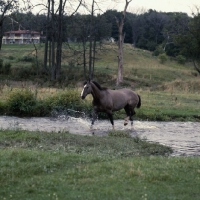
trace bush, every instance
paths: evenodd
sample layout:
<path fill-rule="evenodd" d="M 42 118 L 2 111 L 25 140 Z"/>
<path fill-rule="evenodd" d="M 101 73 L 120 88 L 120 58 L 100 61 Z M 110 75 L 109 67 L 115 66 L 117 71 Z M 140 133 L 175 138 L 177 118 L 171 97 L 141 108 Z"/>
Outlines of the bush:
<path fill-rule="evenodd" d="M 35 59 L 35 57 L 31 56 L 23 56 L 23 57 L 19 59 L 19 61 L 28 62 L 33 62 Z"/>
<path fill-rule="evenodd" d="M 186 58 L 184 56 L 180 55 L 176 56 L 176 59 L 179 64 L 183 64 L 184 65 L 186 61 Z"/>
<path fill-rule="evenodd" d="M 22 115 L 26 115 L 31 116 L 32 114 L 33 109 L 34 111 L 34 107 L 36 104 L 36 99 L 34 95 L 30 90 L 26 89 L 14 89 L 9 95 L 7 101 L 7 105 L 9 113 L 16 114 L 21 116 Z"/>
<path fill-rule="evenodd" d="M 6 103 L 2 102 L 0 102 L 0 115 L 5 115 L 7 108 L 7 107 Z"/>
<path fill-rule="evenodd" d="M 157 46 L 155 50 L 152 55 L 155 56 L 159 56 L 161 54 L 165 53 L 162 46 Z"/>
<path fill-rule="evenodd" d="M 12 73 L 14 77 L 21 80 L 30 78 L 30 77 L 32 74 L 32 68 L 29 66 L 24 66 L 22 67 L 16 67 L 12 69 Z"/>
<path fill-rule="evenodd" d="M 5 65 L 3 67 L 3 73 L 6 75 L 10 74 L 11 70 L 11 64 L 9 63 L 5 63 Z"/>
<path fill-rule="evenodd" d="M 64 91 L 57 94 L 48 98 L 46 101 L 46 104 L 52 109 L 58 108 L 59 107 L 72 109 L 77 110 L 82 108 L 83 107 L 82 105 L 83 101 L 81 100 L 80 95 L 77 90 L 69 89 L 66 91 Z"/>
<path fill-rule="evenodd" d="M 0 59 L 0 73 L 2 73 L 3 67 L 3 59 Z"/>
<path fill-rule="evenodd" d="M 10 60 L 14 60 L 15 59 L 14 56 L 9 56 L 8 59 Z"/>
<path fill-rule="evenodd" d="M 163 64 L 167 61 L 167 56 L 164 52 L 163 54 L 160 54 L 159 57 L 160 62 Z"/>

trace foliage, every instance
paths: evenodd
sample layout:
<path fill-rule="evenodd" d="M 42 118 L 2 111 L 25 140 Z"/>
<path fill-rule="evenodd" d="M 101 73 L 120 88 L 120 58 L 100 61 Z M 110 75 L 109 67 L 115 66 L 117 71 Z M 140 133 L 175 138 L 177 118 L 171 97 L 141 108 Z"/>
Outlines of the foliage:
<path fill-rule="evenodd" d="M 34 107 L 36 104 L 36 99 L 34 94 L 28 89 L 13 89 L 8 97 L 7 102 L 8 109 L 11 113 L 19 115 L 31 115 Z"/>
<path fill-rule="evenodd" d="M 0 72 L 2 72 L 3 66 L 3 59 L 0 59 Z"/>
<path fill-rule="evenodd" d="M 27 55 L 24 56 L 20 58 L 19 57 L 19 61 L 27 62 L 31 62 L 35 61 L 35 57 Z"/>
<path fill-rule="evenodd" d="M 3 73 L 7 75 L 9 75 L 11 71 L 11 63 L 8 62 L 4 64 Z"/>
<path fill-rule="evenodd" d="M 46 102 L 51 108 L 52 109 L 57 108 L 55 107 L 68 108 L 78 110 L 81 108 L 82 101 L 80 97 L 80 95 L 77 90 L 69 89 L 68 89 L 65 91 L 57 93 L 59 94 L 53 95 L 46 100 Z"/>
<path fill-rule="evenodd" d="M 187 25 L 182 31 L 182 32 L 173 37 L 177 45 L 179 45 L 181 50 L 181 54 L 187 58 L 188 58 L 192 59 L 195 64 L 195 62 L 199 63 L 200 61 L 200 56 L 199 58 L 200 52 L 200 38 L 199 34 L 200 30 L 200 15 L 199 10 L 197 14 L 192 14 L 194 15 Z M 200 73 L 200 67 L 194 64 L 195 69 Z"/>
<path fill-rule="evenodd" d="M 15 77 L 16 80 L 26 80 L 30 78 L 35 72 L 33 72 L 31 67 L 29 66 L 22 66 L 20 67 L 16 67 L 12 69 L 12 73 L 13 77 Z"/>
<path fill-rule="evenodd" d="M 3 59 L 0 59 L 0 73 L 7 75 L 9 75 L 11 71 L 11 63 L 8 62 L 4 63 Z"/>
<path fill-rule="evenodd" d="M 159 56 L 161 54 L 165 53 L 163 49 L 162 45 L 158 45 L 160 46 L 157 46 L 152 55 L 155 56 Z"/>
<path fill-rule="evenodd" d="M 158 57 L 161 63 L 164 64 L 167 60 L 167 55 L 164 53 L 163 53 L 158 56 Z"/>
<path fill-rule="evenodd" d="M 179 64 L 183 64 L 183 66 L 186 62 L 186 58 L 184 56 L 180 55 L 176 56 L 176 59 Z"/>

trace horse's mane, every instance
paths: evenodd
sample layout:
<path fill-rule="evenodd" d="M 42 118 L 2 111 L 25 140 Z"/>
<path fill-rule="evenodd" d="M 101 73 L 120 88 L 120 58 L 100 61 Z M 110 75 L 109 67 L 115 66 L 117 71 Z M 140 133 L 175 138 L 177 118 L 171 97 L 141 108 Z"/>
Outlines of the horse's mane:
<path fill-rule="evenodd" d="M 101 87 L 100 84 L 95 81 L 92 81 L 92 83 L 94 83 L 99 90 L 107 90 L 107 88 L 105 87 Z"/>

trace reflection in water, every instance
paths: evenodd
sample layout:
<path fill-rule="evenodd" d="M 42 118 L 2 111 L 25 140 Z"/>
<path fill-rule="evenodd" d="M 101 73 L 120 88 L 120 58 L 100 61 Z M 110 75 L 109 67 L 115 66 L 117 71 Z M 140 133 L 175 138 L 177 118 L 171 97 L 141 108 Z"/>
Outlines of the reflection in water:
<path fill-rule="evenodd" d="M 115 126 L 116 130 L 125 130 L 129 131 L 132 136 L 138 136 L 141 138 L 145 138 L 149 141 L 155 142 L 172 147 L 174 151 L 173 156 L 185 155 L 186 156 L 200 156 L 200 123 L 196 122 L 160 122 L 138 121 L 134 121 L 134 130 L 130 130 L 131 126 L 129 123 L 125 128 L 123 125 L 123 120 L 115 120 Z M 79 117 L 71 117 L 68 115 L 62 114 L 55 117 L 57 118 L 23 118 L 4 116 L 0 116 L 0 129 L 20 129 L 33 131 L 37 130 L 42 131 L 52 132 L 53 131 L 57 132 L 62 131 L 68 131 L 73 134 L 90 135 L 93 133 L 100 136 L 106 136 L 108 132 L 112 127 L 109 120 L 97 120 L 92 131 L 89 128 L 91 123 L 89 119 L 85 118 L 84 113 L 76 113 Z"/>

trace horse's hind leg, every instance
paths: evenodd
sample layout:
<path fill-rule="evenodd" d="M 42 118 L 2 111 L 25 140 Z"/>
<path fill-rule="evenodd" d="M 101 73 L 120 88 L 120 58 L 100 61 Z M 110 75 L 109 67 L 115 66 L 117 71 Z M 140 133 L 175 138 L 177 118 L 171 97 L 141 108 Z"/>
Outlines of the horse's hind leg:
<path fill-rule="evenodd" d="M 114 124 L 112 112 L 110 113 L 109 111 L 107 114 L 109 118 L 112 125 L 113 129 L 115 129 L 114 126 Z"/>
<path fill-rule="evenodd" d="M 131 128 L 133 128 L 133 115 L 135 115 L 135 112 L 133 108 L 130 108 L 130 118 L 131 124 Z"/>
<path fill-rule="evenodd" d="M 126 111 L 127 116 L 124 120 L 124 126 L 126 126 L 127 125 L 130 118 L 130 112 L 129 105 L 127 105 L 124 107 L 125 113 Z"/>

